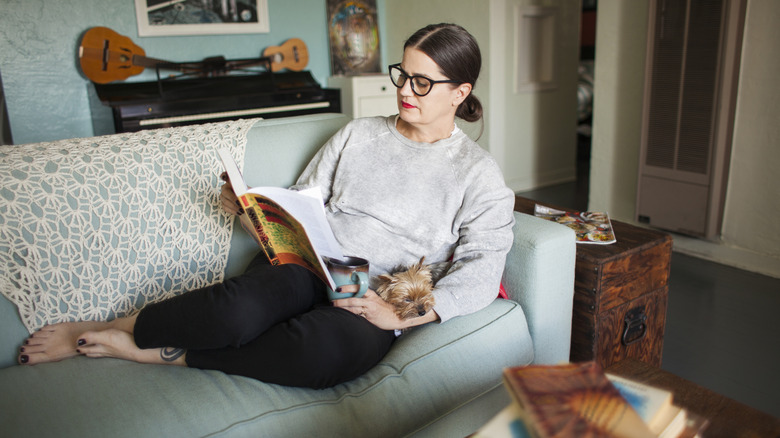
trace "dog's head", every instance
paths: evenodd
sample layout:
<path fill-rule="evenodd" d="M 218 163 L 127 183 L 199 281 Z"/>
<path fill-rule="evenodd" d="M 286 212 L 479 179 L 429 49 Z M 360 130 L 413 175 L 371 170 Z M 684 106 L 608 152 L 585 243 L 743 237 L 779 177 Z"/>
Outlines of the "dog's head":
<path fill-rule="evenodd" d="M 408 319 L 423 316 L 431 310 L 434 305 L 432 272 L 428 266 L 423 265 L 423 260 L 404 271 L 400 271 L 392 274 L 379 276 L 380 284 L 376 292 L 387 302 L 395 307 L 397 316 L 402 319 Z"/>

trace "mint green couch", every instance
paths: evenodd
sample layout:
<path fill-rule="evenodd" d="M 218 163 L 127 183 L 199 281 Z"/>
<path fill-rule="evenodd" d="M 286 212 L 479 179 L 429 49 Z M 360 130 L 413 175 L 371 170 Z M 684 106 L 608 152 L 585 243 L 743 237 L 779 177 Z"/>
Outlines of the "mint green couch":
<path fill-rule="evenodd" d="M 575 249 L 574 236 L 568 228 L 516 212 L 515 239 L 505 268 L 504 283 L 511 300 L 499 299 L 480 312 L 441 324 L 431 324 L 402 335 L 382 362 L 360 378 L 323 391 L 278 386 L 218 372 L 167 366 L 142 365 L 121 360 L 74 358 L 57 363 L 28 366 L 16 366 L 17 349 L 28 335 L 13 304 L 0 295 L 0 436 L 59 437 L 302 437 L 307 436 L 370 437 L 425 436 L 468 436 L 510 402 L 501 382 L 502 368 L 533 363 L 555 363 L 568 360 L 571 329 Z M 249 185 L 290 186 L 319 146 L 349 120 L 345 116 L 326 114 L 257 121 L 248 133 L 244 173 Z M 241 271 L 257 248 L 238 226 L 234 229 L 226 271 L 230 275 Z M 12 218 L 6 197 L 0 196 L 0 226 Z M 0 266 L 0 275 L 8 285 L 10 266 Z M 184 128 L 172 128 L 169 136 L 175 140 Z M 61 141 L 62 153 L 68 153 L 69 141 Z M 0 249 L 9 244 L 0 232 Z M 97 144 L 111 137 L 96 137 L 90 140 Z M 23 145 L 15 146 L 34 149 L 37 145 Z"/>

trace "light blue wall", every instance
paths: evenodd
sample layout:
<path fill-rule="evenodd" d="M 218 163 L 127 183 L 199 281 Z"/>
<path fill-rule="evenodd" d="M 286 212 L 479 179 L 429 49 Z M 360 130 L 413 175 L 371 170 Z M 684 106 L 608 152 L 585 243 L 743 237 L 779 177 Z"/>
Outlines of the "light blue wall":
<path fill-rule="evenodd" d="M 210 56 L 223 56 L 229 59 L 258 57 L 265 47 L 279 45 L 289 38 L 301 38 L 307 45 L 310 57 L 308 69 L 324 87 L 330 73 L 325 0 L 268 0 L 270 20 L 270 33 L 238 35 L 164 37 L 138 37 L 133 0 L 0 0 L 0 63 L 14 143 L 18 144 L 94 135 L 87 94 L 88 80 L 80 73 L 76 51 L 80 37 L 87 28 L 104 25 L 129 38 L 146 51 L 147 56 L 170 61 L 197 61 Z M 380 40 L 384 33 L 382 22 L 384 0 L 377 1 L 380 19 Z M 127 81 L 148 80 L 154 76 L 147 71 Z"/>

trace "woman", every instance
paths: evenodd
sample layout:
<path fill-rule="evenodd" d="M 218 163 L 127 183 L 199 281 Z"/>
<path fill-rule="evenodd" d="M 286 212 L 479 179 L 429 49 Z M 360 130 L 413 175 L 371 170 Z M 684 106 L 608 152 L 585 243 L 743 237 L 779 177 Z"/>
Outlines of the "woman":
<path fill-rule="evenodd" d="M 424 256 L 430 263 L 452 259 L 458 266 L 436 284 L 434 310 L 416 319 L 400 320 L 391 307 L 370 289 L 363 298 L 342 299 L 329 304 L 322 284 L 312 273 L 296 265 L 270 266 L 261 252 L 242 275 L 222 283 L 147 306 L 136 315 L 107 322 L 64 323 L 45 327 L 26 340 L 19 357 L 20 363 L 31 364 L 59 360 L 80 354 L 90 357 L 117 357 L 141 362 L 181 365 L 243 375 L 271 383 L 318 388 L 331 386 L 358 377 L 379 362 L 391 347 L 397 330 L 448 319 L 482 309 L 496 297 L 506 255 L 512 242 L 513 198 L 494 160 L 455 125 L 456 116 L 470 122 L 482 119 L 482 105 L 472 93 L 482 62 L 477 43 L 469 33 L 457 25 L 439 24 L 420 29 L 405 43 L 402 63 L 390 66 L 390 76 L 397 89 L 399 115 L 354 120 L 331 138 L 310 162 L 293 189 L 321 186 L 329 221 L 345 253 L 369 259 L 372 278 L 399 265 L 410 265 Z M 222 188 L 222 205 L 231 214 L 241 214 L 228 181 Z"/>

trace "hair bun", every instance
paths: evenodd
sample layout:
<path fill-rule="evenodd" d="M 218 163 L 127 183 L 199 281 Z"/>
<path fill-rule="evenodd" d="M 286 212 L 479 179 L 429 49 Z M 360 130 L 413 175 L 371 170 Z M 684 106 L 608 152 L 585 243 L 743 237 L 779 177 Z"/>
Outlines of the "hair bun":
<path fill-rule="evenodd" d="M 483 115 L 483 108 L 479 99 L 474 94 L 469 94 L 465 100 L 460 104 L 456 112 L 456 116 L 468 122 L 475 122 L 480 120 Z"/>

